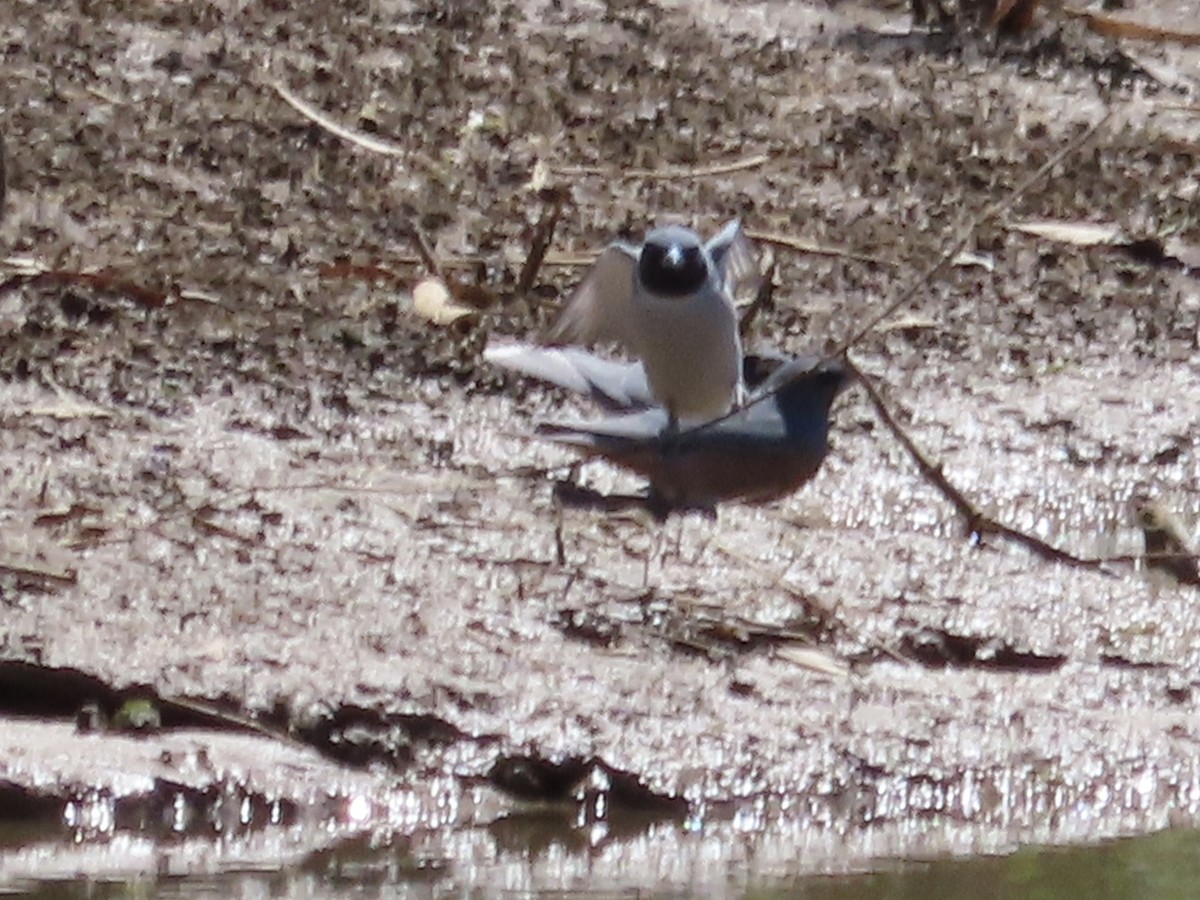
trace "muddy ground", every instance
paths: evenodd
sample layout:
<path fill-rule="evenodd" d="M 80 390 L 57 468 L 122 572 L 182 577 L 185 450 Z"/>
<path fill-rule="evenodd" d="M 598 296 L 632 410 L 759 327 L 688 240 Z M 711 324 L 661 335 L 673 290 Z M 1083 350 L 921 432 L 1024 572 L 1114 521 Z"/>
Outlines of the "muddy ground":
<path fill-rule="evenodd" d="M 1047 561 L 1002 539 L 973 540 L 856 389 L 837 403 L 832 453 L 819 477 L 786 502 L 670 521 L 555 509 L 550 491 L 570 456 L 524 437 L 535 419 L 576 401 L 485 368 L 478 355 L 488 333 L 534 336 L 580 273 L 579 257 L 665 217 L 710 230 L 735 214 L 754 232 L 803 240 L 843 254 L 775 249 L 778 288 L 747 341 L 796 351 L 831 346 L 901 293 L 975 217 L 1110 112 L 1093 138 L 976 234 L 964 257 L 852 350 L 913 437 L 984 510 L 1084 557 L 1140 552 L 1130 498 L 1150 492 L 1186 516 L 1199 512 L 1200 304 L 1200 50 L 1099 38 L 1077 20 L 1042 12 L 1029 33 L 997 40 L 960 17 L 943 33 L 916 32 L 904 6 L 849 2 L 503 2 L 196 3 L 12 0 L 0 7 L 3 124 L 8 183 L 0 293 L 0 816 L 33 836 L 0 845 L 0 883 L 81 872 L 119 877 L 291 864 L 350 839 L 398 847 L 393 880 L 541 888 L 733 884 L 795 871 L 859 869 L 879 857 L 1002 850 L 1019 842 L 1080 840 L 1193 823 L 1200 812 L 1200 590 L 1118 562 L 1100 570 Z M 406 292 L 423 273 L 417 231 L 456 281 L 484 286 L 485 310 L 445 328 L 415 314 Z M 72 725 L 85 702 L 111 715 L 131 696 L 154 699 L 164 730 L 137 738 Z M 1025 234 L 1011 226 L 1040 219 L 1113 223 L 1124 237 L 1092 248 Z M 566 199 L 548 259 L 528 293 L 516 290 L 533 232 L 557 196 Z M 337 122 L 399 148 L 390 156 L 339 138 L 283 100 L 278 83 Z M 1164 27 L 1194 27 L 1200 5 L 1133 0 L 1122 14 Z M 637 484 L 595 463 L 582 478 L 605 491 Z M 685 171 L 756 158 L 715 175 Z"/>

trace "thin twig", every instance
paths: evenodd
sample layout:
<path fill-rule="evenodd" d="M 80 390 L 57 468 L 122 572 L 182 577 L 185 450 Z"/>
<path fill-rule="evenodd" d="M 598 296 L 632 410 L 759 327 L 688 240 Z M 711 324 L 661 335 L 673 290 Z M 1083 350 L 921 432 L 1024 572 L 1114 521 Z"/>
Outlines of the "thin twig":
<path fill-rule="evenodd" d="M 848 250 L 844 248 L 821 244 L 777 232 L 766 232 L 754 230 L 746 230 L 746 236 L 758 243 L 772 245 L 807 254 L 847 259 L 853 261 L 894 268 L 900 265 L 896 261 Z"/>
<path fill-rule="evenodd" d="M 581 268 L 589 266 L 595 262 L 602 250 L 598 251 L 587 251 L 580 253 L 548 253 L 544 262 L 544 266 L 567 268 Z"/>
<path fill-rule="evenodd" d="M 44 567 L 10 561 L 0 561 L 0 574 L 10 575 L 22 578 L 27 578 L 54 583 L 65 586 L 75 585 L 78 580 L 77 573 L 71 570 L 55 570 Z"/>
<path fill-rule="evenodd" d="M 923 476 L 954 506 L 956 512 L 964 521 L 969 533 L 982 535 L 991 534 L 1013 541 L 1044 559 L 1108 573 L 1104 566 L 1105 560 L 1080 557 L 1052 545 L 1036 537 L 1006 525 L 982 513 L 946 476 L 941 466 L 930 461 L 896 420 L 875 383 L 847 357 L 844 364 L 862 386 L 881 419 L 915 463 Z"/>
<path fill-rule="evenodd" d="M 585 268 L 594 263 L 600 251 L 575 253 L 555 252 L 548 251 L 541 263 L 542 268 Z M 439 260 L 440 266 L 445 270 L 475 270 L 488 261 L 482 256 L 469 257 L 457 256 L 448 256 Z M 389 264 L 396 266 L 422 266 L 427 264 L 423 256 L 416 254 L 389 256 Z"/>
<path fill-rule="evenodd" d="M 517 282 L 517 292 L 520 297 L 526 295 L 533 286 L 551 244 L 564 205 L 565 195 L 557 192 L 548 211 L 536 225 L 533 234 L 529 253 L 524 262 Z"/>
<path fill-rule="evenodd" d="M 300 741 L 283 729 L 264 724 L 247 715 L 225 711 L 211 703 L 187 698 L 163 695 L 157 698 L 157 705 L 167 712 L 182 713 L 198 718 L 204 726 L 211 728 L 257 735 L 299 749 L 314 750 L 319 753 L 323 750 L 317 744 Z"/>
<path fill-rule="evenodd" d="M 419 224 L 411 220 L 408 224 L 409 233 L 419 257 L 429 273 L 439 278 L 443 278 L 442 267 L 436 257 L 433 247 L 426 234 Z"/>
<path fill-rule="evenodd" d="M 770 161 L 771 157 L 766 154 L 758 154 L 738 160 L 695 167 L 663 167 L 655 169 L 632 169 L 616 170 L 602 167 L 582 166 L 560 166 L 552 167 L 552 171 L 557 175 L 569 177 L 594 176 L 623 179 L 642 178 L 665 180 L 681 180 L 722 175 L 746 170 L 760 166 Z"/>
<path fill-rule="evenodd" d="M 1004 198 L 990 205 L 970 220 L 960 231 L 962 236 L 953 242 L 900 296 L 843 341 L 826 359 L 839 358 L 861 340 L 885 319 L 907 304 L 972 243 L 979 228 L 988 221 L 1010 210 L 1030 189 L 1044 178 L 1057 166 L 1091 140 L 1112 115 L 1110 110 L 1073 141 L 1069 143 L 1027 178 Z"/>
<path fill-rule="evenodd" d="M 761 278 L 758 289 L 754 297 L 741 317 L 738 326 L 740 335 L 744 338 L 761 312 L 772 307 L 776 286 L 775 278 L 777 269 L 777 262 L 772 255 Z"/>
<path fill-rule="evenodd" d="M 580 509 L 597 509 L 609 513 L 633 510 L 646 510 L 649 501 L 646 496 L 630 494 L 606 494 L 576 483 L 568 479 L 563 479 L 555 482 L 553 486 L 553 499 L 555 504 L 561 508 Z"/>
<path fill-rule="evenodd" d="M 1087 27 L 1094 32 L 1105 36 L 1158 43 L 1174 43 L 1183 46 L 1200 46 L 1200 32 L 1156 27 L 1087 11 L 1064 7 L 1063 11 L 1069 18 L 1082 19 Z"/>
<path fill-rule="evenodd" d="M 974 238 L 977 230 L 985 222 L 1009 209 L 1038 182 L 1049 174 L 1053 168 L 1091 139 L 1113 114 L 1109 111 L 1079 137 L 1056 154 L 1003 199 L 994 203 L 968 222 L 962 237 L 951 243 L 933 264 L 911 283 L 896 300 L 843 341 L 836 349 L 823 355 L 818 364 L 843 359 L 847 351 L 890 315 L 913 299 L 917 293 L 928 286 L 929 282 L 959 256 Z M 724 415 L 681 431 L 681 435 L 699 433 L 713 428 L 731 416 L 759 403 L 773 401 L 777 389 L 757 394 L 739 407 L 734 408 Z"/>
<path fill-rule="evenodd" d="M 298 112 L 327 131 L 349 142 L 374 152 L 391 156 L 403 156 L 408 154 L 407 149 L 397 144 L 382 140 L 340 124 L 290 91 L 282 82 L 273 81 L 269 84 L 284 100 Z"/>

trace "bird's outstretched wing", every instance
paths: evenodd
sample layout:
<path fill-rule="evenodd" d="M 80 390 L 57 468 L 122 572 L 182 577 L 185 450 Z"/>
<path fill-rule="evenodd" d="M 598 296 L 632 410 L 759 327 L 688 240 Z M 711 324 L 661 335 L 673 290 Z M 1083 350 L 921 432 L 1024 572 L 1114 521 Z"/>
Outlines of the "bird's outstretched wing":
<path fill-rule="evenodd" d="M 718 271 L 718 276 L 730 297 L 743 293 L 757 292 L 761 278 L 757 255 L 752 242 L 741 227 L 740 220 L 734 219 L 728 223 L 712 238 L 708 241 L 706 247 Z"/>
<path fill-rule="evenodd" d="M 500 367 L 589 396 L 606 408 L 623 411 L 646 408 L 656 405 L 641 364 L 608 359 L 575 347 L 543 347 L 526 343 L 494 338 L 489 340 L 483 354 L 485 360 Z"/>
<path fill-rule="evenodd" d="M 640 248 L 621 242 L 614 242 L 601 254 L 571 296 L 559 318 L 547 336 L 548 342 L 555 345 L 570 344 L 590 344 L 614 342 L 630 347 L 631 310 L 635 268 Z"/>

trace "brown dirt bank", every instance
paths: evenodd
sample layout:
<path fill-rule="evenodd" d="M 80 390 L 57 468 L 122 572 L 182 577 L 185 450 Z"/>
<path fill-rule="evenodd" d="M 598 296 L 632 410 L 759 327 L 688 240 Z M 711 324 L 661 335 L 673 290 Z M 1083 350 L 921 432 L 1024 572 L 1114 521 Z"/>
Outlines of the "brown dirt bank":
<path fill-rule="evenodd" d="M 853 3 L 158 3 L 14 2 L 0 8 L 8 187 L 0 310 L 0 658 L 68 672 L 67 682 L 209 702 L 303 738 L 345 762 L 385 764 L 354 772 L 290 743 L 208 730 L 186 716 L 146 741 L 9 719 L 0 738 L 0 789 L 13 798 L 149 790 L 178 776 L 152 767 L 211 743 L 205 785 L 237 783 L 247 767 L 255 796 L 309 810 L 313 785 L 376 800 L 359 827 L 394 830 L 452 868 L 482 847 L 532 885 L 637 873 L 659 858 L 665 878 L 687 882 L 737 857 L 737 834 L 759 835 L 762 866 L 835 867 L 869 855 L 1003 847 L 1013 840 L 1076 839 L 1193 820 L 1200 806 L 1197 593 L 1118 566 L 1108 574 L 1046 563 L 1001 542 L 974 547 L 855 393 L 839 402 L 832 457 L 815 481 L 786 503 L 657 527 L 635 519 L 566 514 L 560 563 L 548 479 L 529 470 L 569 460 L 522 437 L 528 423 L 564 399 L 480 368 L 484 333 L 532 334 L 579 269 L 547 265 L 528 299 L 512 292 L 547 195 L 530 185 L 539 162 L 568 199 L 552 250 L 579 254 L 667 214 L 706 228 L 737 214 L 752 228 L 849 249 L 857 258 L 777 252 L 779 288 L 750 341 L 798 350 L 835 341 L 893 297 L 972 214 L 1003 195 L 1109 109 L 1114 114 L 1094 141 L 976 238 L 983 265 L 957 265 L 854 352 L 886 385 L 913 434 L 986 509 L 1084 553 L 1137 551 L 1128 498 L 1147 489 L 1196 514 L 1200 380 L 1195 361 L 1200 280 L 1172 262 L 1028 237 L 1006 226 L 1028 218 L 1106 222 L 1191 253 L 1200 242 L 1196 50 L 1105 43 L 1077 23 L 1048 20 L 1023 39 L 883 34 L 907 28 L 906 14 Z M 589 870 L 572 813 L 553 839 L 577 853 L 555 873 L 520 863 L 536 840 L 501 816 L 510 801 L 486 777 L 499 762 L 509 793 L 611 798 L 640 817 Z M 412 225 L 500 299 L 479 320 L 440 330 L 414 315 L 397 283 L 367 280 L 355 266 L 382 266 L 414 281 Z M 11 714 L 66 714 L 88 691 L 9 678 L 0 689 Z M 338 121 L 402 147 L 394 158 L 356 148 L 303 118 L 272 89 L 275 79 Z M 563 170 L 705 166 L 763 154 L 761 165 L 694 178 L 612 177 Z M 1138 3 L 1133 13 L 1177 28 L 1200 18 L 1195 5 Z M 796 654 L 811 644 L 845 673 L 815 673 Z M 605 468 L 588 468 L 591 484 L 629 487 Z"/>

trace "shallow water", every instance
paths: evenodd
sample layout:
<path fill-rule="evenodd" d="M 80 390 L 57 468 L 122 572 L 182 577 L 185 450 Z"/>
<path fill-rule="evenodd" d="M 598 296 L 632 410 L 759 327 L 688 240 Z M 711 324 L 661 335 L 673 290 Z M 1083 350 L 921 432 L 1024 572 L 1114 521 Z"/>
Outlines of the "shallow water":
<path fill-rule="evenodd" d="M 11 885 L 6 896 L 61 900 L 144 897 L 175 898 L 228 897 L 316 898 L 385 896 L 399 898 L 446 896 L 597 897 L 607 896 L 800 898 L 817 900 L 957 900 L 968 894 L 977 900 L 1054 900 L 1084 896 L 1092 900 L 1192 900 L 1200 879 L 1200 831 L 1170 830 L 1151 835 L 1071 848 L 1026 847 L 1006 855 L 970 858 L 893 861 L 870 873 L 795 877 L 750 875 L 747 865 L 734 867 L 705 884 L 682 884 L 667 877 L 648 877 L 641 886 L 609 890 L 602 885 L 577 888 L 531 889 L 514 884 L 484 861 L 474 869 L 414 854 L 409 846 L 375 846 L 367 840 L 350 840 L 275 868 L 231 866 L 220 873 L 190 876 L 147 875 L 126 879 L 98 880 L 70 877 Z M 533 856 L 554 856 L 552 845 Z"/>

